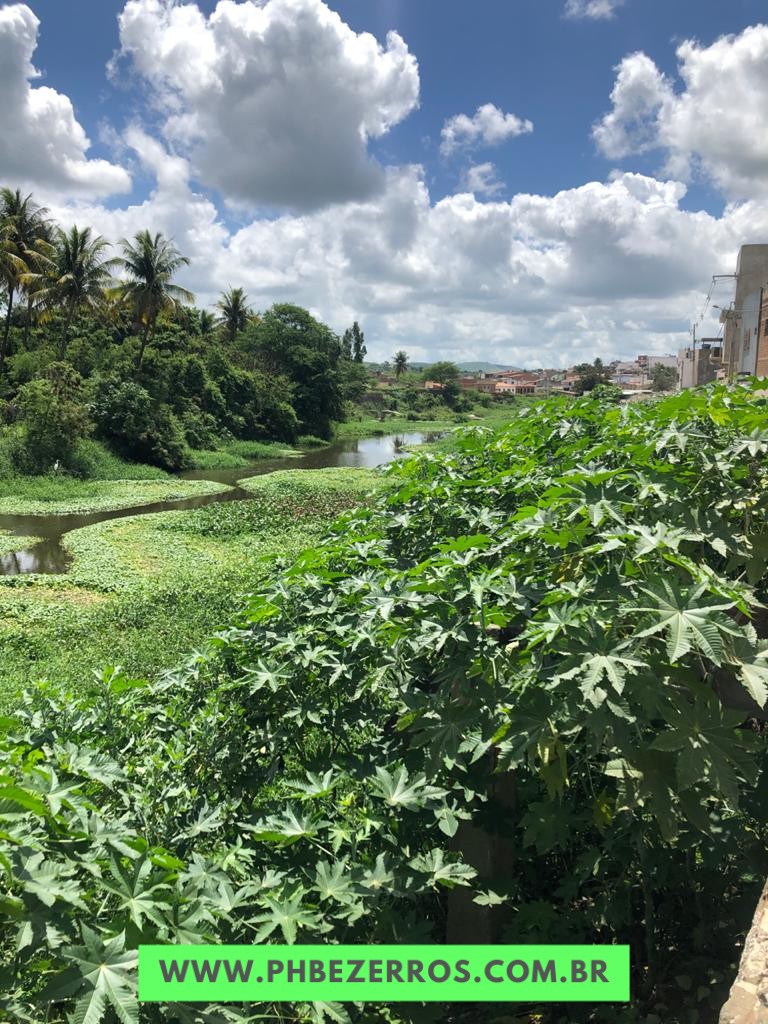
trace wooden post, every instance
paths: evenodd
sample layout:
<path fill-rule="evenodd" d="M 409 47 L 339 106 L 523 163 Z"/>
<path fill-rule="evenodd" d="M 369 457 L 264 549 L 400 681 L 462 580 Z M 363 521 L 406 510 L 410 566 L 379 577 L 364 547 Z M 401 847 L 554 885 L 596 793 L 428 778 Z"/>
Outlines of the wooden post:
<path fill-rule="evenodd" d="M 501 835 L 487 832 L 472 821 L 461 821 L 450 847 L 461 854 L 464 861 L 476 869 L 478 876 L 472 890 L 462 886 L 452 890 L 448 897 L 446 940 L 447 944 L 492 944 L 498 941 L 502 907 L 481 906 L 473 902 L 473 890 L 478 887 L 491 886 L 494 880 L 502 880 L 511 875 L 514 863 L 514 851 L 512 842 Z M 516 806 L 516 780 L 514 772 L 506 772 L 494 777 L 490 798 L 499 808 L 513 812 Z"/>

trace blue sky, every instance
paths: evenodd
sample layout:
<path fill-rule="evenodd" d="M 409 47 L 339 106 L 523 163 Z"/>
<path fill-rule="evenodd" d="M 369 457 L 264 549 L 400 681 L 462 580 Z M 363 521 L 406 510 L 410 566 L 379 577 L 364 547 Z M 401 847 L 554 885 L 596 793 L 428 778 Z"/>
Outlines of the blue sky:
<path fill-rule="evenodd" d="M 245 284 L 256 307 L 290 299 L 305 304 L 341 330 L 352 316 L 362 320 L 375 356 L 406 346 L 414 357 L 483 358 L 562 365 L 575 359 L 672 350 L 684 341 L 713 273 L 731 270 L 739 244 L 768 238 L 768 132 L 754 129 L 768 119 L 768 32 L 764 2 L 673 0 L 498 0 L 480 5 L 457 2 L 276 0 L 217 3 L 162 0 L 34 0 L 0 7 L 0 46 L 2 91 L 27 90 L 30 118 L 18 145 L 2 130 L 0 179 L 35 191 L 62 220 L 88 220 L 110 238 L 147 225 L 168 232 L 194 257 L 189 281 L 205 305 L 227 284 Z M 483 106 L 500 135 L 484 128 L 475 114 Z M 453 145 L 446 143 L 446 127 L 461 115 Z M 29 78 L 24 56 L 43 74 Z M 580 16 L 567 16 L 566 3 L 582 8 Z"/>
<path fill-rule="evenodd" d="M 766 17 L 766 5 L 758 0 L 673 0 L 628 0 L 610 19 L 565 18 L 562 0 L 492 0 L 479 6 L 462 0 L 441 0 L 433 3 L 402 0 L 348 0 L 329 4 L 354 30 L 371 32 L 381 40 L 393 28 L 401 34 L 418 60 L 421 80 L 420 107 L 372 149 L 389 163 L 422 162 L 428 167 L 430 183 L 438 196 L 454 191 L 460 180 L 462 160 L 439 158 L 440 131 L 444 120 L 460 110 L 472 111 L 487 101 L 535 122 L 534 133 L 486 154 L 498 165 L 507 195 L 518 192 L 553 193 L 593 179 L 600 180 L 617 164 L 600 155 L 589 135 L 592 124 L 605 112 L 616 66 L 626 54 L 643 49 L 669 76 L 676 76 L 675 50 L 680 39 L 695 38 L 706 44 L 727 33 L 736 33 Z M 117 16 L 125 4 L 118 0 L 34 0 L 28 4 L 43 23 L 35 62 L 45 75 L 44 82 L 70 95 L 81 122 L 94 142 L 94 153 L 106 154 L 98 139 L 98 127 L 105 119 L 120 129 L 142 104 L 126 83 L 114 87 L 107 79 L 104 68 L 119 44 Z M 719 212 L 723 205 L 722 195 L 701 181 L 690 188 L 683 206 Z M 631 170 L 653 173 L 660 162 L 652 154 L 618 162 Z M 200 0 L 197 6 L 208 15 L 216 8 L 214 0 Z"/>

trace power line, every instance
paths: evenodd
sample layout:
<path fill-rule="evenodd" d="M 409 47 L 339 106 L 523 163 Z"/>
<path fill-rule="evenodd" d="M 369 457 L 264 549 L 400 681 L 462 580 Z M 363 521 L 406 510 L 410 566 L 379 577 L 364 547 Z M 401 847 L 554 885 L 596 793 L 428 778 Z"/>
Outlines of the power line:
<path fill-rule="evenodd" d="M 735 279 L 736 275 L 733 274 L 712 275 L 710 287 L 706 297 L 704 307 L 698 318 L 695 322 L 699 324 L 703 322 L 705 316 L 709 308 L 713 293 L 718 281 L 724 279 Z"/>

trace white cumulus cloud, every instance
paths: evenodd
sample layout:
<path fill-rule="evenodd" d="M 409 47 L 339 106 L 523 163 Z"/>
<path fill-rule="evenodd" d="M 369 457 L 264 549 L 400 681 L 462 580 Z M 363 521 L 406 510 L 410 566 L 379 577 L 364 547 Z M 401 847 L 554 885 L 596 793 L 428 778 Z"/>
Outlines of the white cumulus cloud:
<path fill-rule="evenodd" d="M 166 139 L 189 158 L 195 175 L 206 185 L 217 188 L 228 200 L 298 209 L 315 209 L 328 204 L 369 197 L 384 186 L 384 169 L 369 155 L 367 142 L 385 134 L 419 104 L 418 64 L 397 32 L 389 32 L 384 46 L 370 33 L 356 33 L 320 0 L 220 1 L 208 18 L 195 3 L 179 3 L 172 0 L 128 0 L 119 18 L 121 54 L 154 89 L 156 106 L 165 114 L 163 130 Z"/>
<path fill-rule="evenodd" d="M 497 168 L 491 161 L 480 164 L 473 164 L 466 170 L 464 181 L 468 191 L 480 196 L 495 196 L 504 190 L 504 185 L 497 175 Z"/>
<path fill-rule="evenodd" d="M 59 188 L 95 195 L 103 195 L 127 191 L 132 183 L 125 169 L 100 159 L 89 159 L 87 155 L 90 143 L 83 128 L 77 120 L 70 99 L 49 86 L 32 86 L 31 82 L 40 76 L 31 61 L 37 44 L 39 20 L 26 4 L 14 4 L 0 8 L 0 178 L 4 184 Z"/>
<path fill-rule="evenodd" d="M 700 311 L 711 274 L 732 272 L 740 243 L 763 240 L 768 230 L 768 204 L 759 200 L 729 206 L 721 217 L 682 208 L 686 185 L 637 174 L 616 174 L 609 182 L 592 182 L 551 196 L 519 194 L 507 201 L 485 200 L 466 192 L 432 200 L 421 166 L 388 169 L 383 190 L 375 196 L 331 208 L 254 220 L 235 230 L 225 226 L 211 200 L 196 191 L 187 161 L 169 154 L 160 143 L 139 129 L 130 129 L 126 140 L 157 184 L 143 202 L 117 209 L 80 201 L 62 202 L 51 210 L 62 223 L 90 224 L 113 241 L 146 227 L 166 233 L 192 261 L 179 280 L 196 293 L 199 305 L 212 305 L 224 287 L 242 285 L 257 309 L 285 300 L 303 305 L 340 332 L 356 318 L 363 325 L 371 358 L 386 359 L 403 347 L 415 359 L 491 360 L 526 365 L 567 365 L 597 356 L 630 358 L 639 352 L 670 352 L 686 342 L 691 318 Z"/>
<path fill-rule="evenodd" d="M 510 138 L 533 131 L 533 123 L 512 113 L 505 113 L 492 103 L 487 103 L 478 107 L 474 115 L 470 116 L 463 113 L 457 114 L 445 121 L 441 134 L 441 150 L 444 155 L 449 155 L 457 149 L 479 145 L 491 146 L 499 144 Z"/>
<path fill-rule="evenodd" d="M 402 43 L 386 45 L 350 32 L 317 0 L 222 1 L 208 18 L 194 4 L 130 0 L 124 11 L 143 23 L 148 52 L 125 50 L 152 87 L 145 95 L 164 113 L 159 128 L 149 131 L 150 115 L 124 129 L 119 141 L 141 181 L 152 181 L 144 196 L 121 206 L 101 200 L 96 183 L 85 191 L 66 174 L 39 187 L 32 168 L 20 169 L 19 185 L 32 187 L 63 226 L 89 224 L 114 242 L 147 227 L 171 237 L 192 262 L 179 276 L 202 305 L 212 305 L 223 288 L 243 285 L 257 309 L 285 300 L 303 305 L 340 332 L 356 318 L 363 325 L 371 358 L 384 359 L 401 347 L 414 359 L 490 360 L 525 365 L 567 365 L 600 355 L 603 359 L 674 350 L 687 339 L 690 320 L 699 311 L 712 274 L 732 272 L 740 244 L 763 241 L 768 233 L 768 200 L 756 192 L 749 200 L 732 200 L 720 216 L 685 209 L 686 184 L 678 177 L 619 173 L 553 194 L 518 194 L 504 200 L 493 163 L 468 162 L 460 192 L 435 200 L 428 187 L 429 172 L 419 165 L 376 168 L 375 188 L 360 187 L 359 169 L 370 164 L 364 141 L 402 116 L 419 91 L 415 66 Z M 261 217 L 240 210 L 236 227 L 223 217 L 224 206 L 204 188 L 222 180 L 205 174 L 211 141 L 195 134 L 227 101 L 235 107 L 234 79 L 241 69 L 258 110 L 267 110 L 272 78 L 276 108 L 285 111 L 298 59 L 288 59 L 283 77 L 262 47 L 268 29 L 270 46 L 284 55 L 295 53 L 304 18 L 308 45 L 327 47 L 321 77 L 319 52 L 312 51 L 316 81 L 336 82 L 326 96 L 346 98 L 356 56 L 361 81 L 368 83 L 392 66 L 416 87 L 409 100 L 380 94 L 376 103 L 352 106 L 358 117 L 352 171 L 335 198 L 324 191 L 328 148 L 316 157 L 322 170 L 315 182 L 306 125 L 298 108 L 286 142 L 304 153 L 303 182 L 292 182 L 286 208 Z M 689 74 L 680 93 L 644 55 L 632 55 L 620 71 L 613 97 L 613 121 L 603 121 L 602 147 L 617 155 L 666 144 L 669 152 L 703 162 L 705 133 L 685 99 L 713 86 L 693 73 L 709 51 L 687 43 L 681 59 Z M 260 203 L 275 184 L 279 162 L 260 161 L 250 148 L 249 165 Z M 472 137 L 489 144 L 509 136 L 507 115 L 495 109 Z M 235 146 L 233 119 L 215 138 L 221 148 L 221 174 L 229 173 L 225 158 Z M 726 51 L 720 54 L 728 81 L 737 81 Z M 16 37 L 27 24 L 35 36 L 38 23 L 22 14 Z M 219 183 L 226 201 L 244 194 Z M 33 39 L 23 74 L 29 82 Z M 761 53 L 761 33 L 751 41 L 757 55 Z M 265 66 L 266 79 L 259 86 L 257 69 Z M 742 36 L 726 39 L 727 48 L 737 46 Z M 680 142 L 696 129 L 698 142 Z"/>
<path fill-rule="evenodd" d="M 624 0 L 566 0 L 564 13 L 567 18 L 584 18 L 596 20 L 612 18 L 619 7 L 623 4 Z"/>
<path fill-rule="evenodd" d="M 659 145 L 659 120 L 662 108 L 667 108 L 674 100 L 674 94 L 671 84 L 647 55 L 639 52 L 625 57 L 617 68 L 617 76 L 611 95 L 612 109 L 594 126 L 593 135 L 600 150 L 611 159 L 618 159 L 655 148 Z"/>
<path fill-rule="evenodd" d="M 677 48 L 681 89 L 661 73 L 653 61 L 642 52 L 627 56 L 618 67 L 615 85 L 611 95 L 612 109 L 594 126 L 594 137 L 600 150 L 609 158 L 621 158 L 633 153 L 656 149 L 666 153 L 665 173 L 686 180 L 698 172 L 708 178 L 732 200 L 768 195 L 768 133 L 765 129 L 768 106 L 768 25 L 755 25 L 736 35 L 723 36 L 707 47 L 693 41 L 686 41 Z"/>

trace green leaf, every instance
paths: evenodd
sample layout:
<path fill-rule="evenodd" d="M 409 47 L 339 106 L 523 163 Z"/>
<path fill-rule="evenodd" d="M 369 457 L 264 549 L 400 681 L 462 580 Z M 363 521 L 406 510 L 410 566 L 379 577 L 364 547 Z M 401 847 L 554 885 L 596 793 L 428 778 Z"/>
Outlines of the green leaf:
<path fill-rule="evenodd" d="M 442 799 L 445 795 L 445 791 L 429 784 L 424 773 L 410 780 L 406 768 L 401 766 L 393 776 L 386 768 L 376 767 L 376 778 L 371 781 L 373 792 L 384 800 L 391 807 L 402 807 L 406 809 L 413 810 L 423 807 L 436 800 Z"/>
<path fill-rule="evenodd" d="M 290 945 L 294 943 L 299 929 L 315 926 L 319 923 L 318 916 L 311 911 L 303 909 L 301 893 L 292 897 L 283 899 L 267 896 L 262 900 L 267 910 L 253 918 L 253 922 L 260 925 L 254 936 L 254 942 L 263 942 L 274 930 L 279 928 L 286 943 Z"/>
<path fill-rule="evenodd" d="M 765 708 L 768 701 L 768 655 L 764 652 L 757 656 L 753 662 L 740 662 L 739 667 L 740 678 L 746 690 L 759 706 Z"/>
<path fill-rule="evenodd" d="M 39 797 L 18 786 L 0 786 L 0 815 L 17 812 L 20 810 L 29 811 L 41 817 L 45 817 L 47 813 L 46 805 Z"/>
<path fill-rule="evenodd" d="M 77 975 L 74 981 L 71 973 L 62 976 L 58 991 L 55 978 L 42 997 L 51 1002 L 62 996 L 80 993 L 71 1020 L 79 1024 L 98 1024 L 103 1020 L 107 1007 L 111 1008 L 121 1024 L 139 1024 L 139 1008 L 136 996 L 136 970 L 138 962 L 136 951 L 124 951 L 124 934 L 118 935 L 105 942 L 87 926 L 82 925 L 84 946 L 64 948 L 61 953 L 76 969 Z"/>
<path fill-rule="evenodd" d="M 693 648 L 699 651 L 718 665 L 722 662 L 724 633 L 736 636 L 741 633 L 733 622 L 718 613 L 733 607 L 733 602 L 712 601 L 703 599 L 707 585 L 702 585 L 689 591 L 684 591 L 676 584 L 661 580 L 654 588 L 642 588 L 642 592 L 651 599 L 651 604 L 637 607 L 636 611 L 650 613 L 653 621 L 650 625 L 638 632 L 637 637 L 647 637 L 659 632 L 667 633 L 667 651 L 670 662 L 676 662 Z"/>
<path fill-rule="evenodd" d="M 411 867 L 430 876 L 429 881 L 432 886 L 441 886 L 452 888 L 457 885 L 468 885 L 472 878 L 476 876 L 476 871 L 468 865 L 458 862 L 446 862 L 444 853 L 441 849 L 437 848 L 428 853 L 414 858 L 410 863 Z"/>

